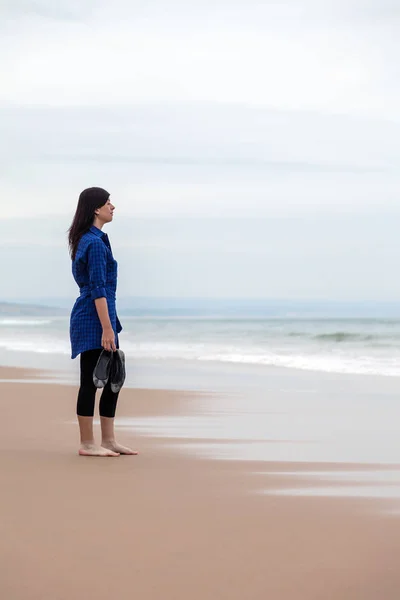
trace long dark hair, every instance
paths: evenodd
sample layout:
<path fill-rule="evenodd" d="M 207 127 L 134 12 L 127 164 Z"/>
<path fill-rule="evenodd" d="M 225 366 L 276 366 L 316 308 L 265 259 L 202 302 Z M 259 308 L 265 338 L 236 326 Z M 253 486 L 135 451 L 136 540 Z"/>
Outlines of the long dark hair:
<path fill-rule="evenodd" d="M 75 258 L 79 242 L 83 234 L 87 232 L 93 224 L 95 214 L 95 210 L 105 205 L 110 195 L 107 191 L 102 188 L 96 187 L 92 187 L 84 190 L 80 194 L 76 211 L 71 225 L 68 231 L 68 239 L 70 254 L 73 261 Z"/>

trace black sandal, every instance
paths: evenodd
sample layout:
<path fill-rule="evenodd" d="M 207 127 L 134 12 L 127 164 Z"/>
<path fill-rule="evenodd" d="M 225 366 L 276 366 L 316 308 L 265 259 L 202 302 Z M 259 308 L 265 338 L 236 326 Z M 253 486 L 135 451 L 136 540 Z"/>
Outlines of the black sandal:
<path fill-rule="evenodd" d="M 93 373 L 93 382 L 96 388 L 103 388 L 107 383 L 109 379 L 111 367 L 113 360 L 113 351 L 102 350 L 95 367 Z"/>
<path fill-rule="evenodd" d="M 125 356 L 123 350 L 118 349 L 112 354 L 114 354 L 111 366 L 110 374 L 111 390 L 115 393 L 119 392 L 123 386 L 126 377 L 125 362 Z"/>

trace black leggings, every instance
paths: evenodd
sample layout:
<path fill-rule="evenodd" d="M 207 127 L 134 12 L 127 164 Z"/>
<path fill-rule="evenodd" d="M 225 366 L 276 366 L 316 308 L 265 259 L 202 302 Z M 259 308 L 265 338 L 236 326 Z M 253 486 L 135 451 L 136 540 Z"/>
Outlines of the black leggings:
<path fill-rule="evenodd" d="M 83 352 L 80 356 L 80 387 L 77 402 L 77 414 L 80 416 L 94 416 L 96 388 L 93 382 L 93 372 L 102 349 L 95 349 Z M 100 400 L 99 409 L 100 416 L 113 418 L 115 415 L 116 407 L 119 393 L 112 392 L 109 380 L 102 392 Z"/>

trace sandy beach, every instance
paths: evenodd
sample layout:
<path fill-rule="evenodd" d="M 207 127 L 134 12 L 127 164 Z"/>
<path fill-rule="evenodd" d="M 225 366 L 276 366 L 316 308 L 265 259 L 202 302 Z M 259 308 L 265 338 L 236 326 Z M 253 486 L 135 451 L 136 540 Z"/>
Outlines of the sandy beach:
<path fill-rule="evenodd" d="M 3 367 L 0 371 L 0 379 L 22 379 L 20 383 L 0 382 L 0 398 L 3 421 L 0 456 L 2 480 L 1 486 L 0 597 L 5 600 L 78 600 L 90 598 L 198 600 L 211 599 L 252 600 L 397 600 L 400 596 L 400 576 L 397 563 L 400 550 L 400 518 L 379 510 L 380 499 L 276 496 L 260 493 L 267 484 L 254 473 L 267 470 L 264 463 L 210 460 L 178 451 L 168 439 L 122 430 L 119 439 L 139 450 L 139 456 L 110 459 L 78 457 L 78 429 L 74 421 L 76 387 L 31 382 L 36 373 Z M 153 390 L 124 389 L 120 397 L 119 416 L 130 418 L 159 415 L 184 414 L 190 410 L 193 393 Z M 296 486 L 289 476 L 284 481 L 272 472 L 293 471 L 293 464 L 269 463 L 268 486 Z M 322 466 L 309 464 L 308 470 L 320 470 Z M 359 466 L 347 465 L 349 472 Z"/>

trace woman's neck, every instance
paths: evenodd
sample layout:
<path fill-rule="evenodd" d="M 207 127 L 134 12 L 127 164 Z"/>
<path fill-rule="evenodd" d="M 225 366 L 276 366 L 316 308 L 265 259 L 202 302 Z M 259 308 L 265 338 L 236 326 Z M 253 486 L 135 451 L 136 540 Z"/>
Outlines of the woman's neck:
<path fill-rule="evenodd" d="M 93 222 L 93 225 L 99 229 L 100 229 L 101 231 L 104 224 L 102 221 L 100 221 L 96 216 Z"/>

